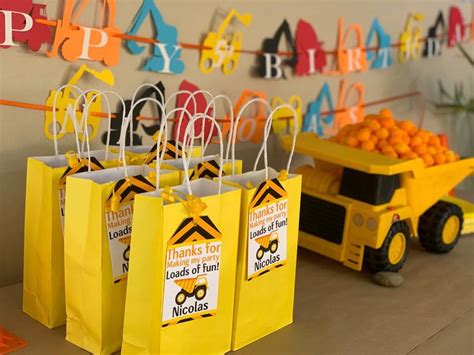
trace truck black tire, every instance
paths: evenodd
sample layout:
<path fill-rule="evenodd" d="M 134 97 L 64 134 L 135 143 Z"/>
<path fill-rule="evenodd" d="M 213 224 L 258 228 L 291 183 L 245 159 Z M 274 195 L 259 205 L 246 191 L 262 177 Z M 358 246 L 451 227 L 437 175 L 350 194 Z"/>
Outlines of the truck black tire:
<path fill-rule="evenodd" d="M 197 300 L 202 300 L 206 296 L 207 290 L 206 286 L 200 286 L 196 288 L 194 293 Z"/>
<path fill-rule="evenodd" d="M 405 221 L 393 223 L 382 245 L 379 249 L 374 249 L 367 246 L 365 250 L 365 261 L 371 271 L 375 273 L 383 271 L 396 272 L 400 270 L 407 258 L 410 245 L 410 230 Z"/>
<path fill-rule="evenodd" d="M 185 302 L 187 297 L 183 290 L 182 292 L 181 290 L 177 295 L 176 294 L 175 301 L 177 305 L 181 305 Z"/>
<path fill-rule="evenodd" d="M 257 250 L 256 255 L 257 260 L 261 260 L 263 258 L 265 251 L 262 247 L 261 247 Z"/>
<path fill-rule="evenodd" d="M 270 243 L 269 249 L 272 254 L 276 252 L 278 249 L 278 240 L 275 240 Z"/>
<path fill-rule="evenodd" d="M 429 209 L 420 217 L 418 231 L 420 243 L 426 250 L 436 253 L 448 253 L 458 242 L 463 223 L 463 213 L 460 207 L 454 204 L 444 201 L 439 201 Z"/>

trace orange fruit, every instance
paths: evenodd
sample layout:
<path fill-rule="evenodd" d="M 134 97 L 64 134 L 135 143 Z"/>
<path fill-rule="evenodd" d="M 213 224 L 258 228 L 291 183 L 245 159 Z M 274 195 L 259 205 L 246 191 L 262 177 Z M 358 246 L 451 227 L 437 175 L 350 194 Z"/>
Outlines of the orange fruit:
<path fill-rule="evenodd" d="M 409 152 L 409 146 L 405 143 L 400 142 L 396 144 L 392 147 L 394 148 L 396 153 L 401 154 L 403 154 Z"/>
<path fill-rule="evenodd" d="M 379 139 L 376 135 L 372 133 L 370 137 L 369 136 L 369 141 L 372 141 L 374 144 L 375 145 L 378 143 Z"/>
<path fill-rule="evenodd" d="M 427 151 L 427 146 L 424 144 L 420 144 L 422 145 L 417 146 L 414 150 L 415 153 L 421 156 L 421 155 L 426 154 L 428 150 Z"/>
<path fill-rule="evenodd" d="M 356 138 L 349 135 L 348 138 L 347 136 L 344 143 L 349 146 L 352 147 L 357 147 L 359 143 L 359 142 Z"/>
<path fill-rule="evenodd" d="M 439 137 L 435 135 L 433 135 L 429 137 L 428 144 L 435 147 L 441 146 L 441 143 Z"/>
<path fill-rule="evenodd" d="M 416 127 L 414 127 L 408 131 L 409 136 L 412 137 L 418 134 L 419 131 L 418 130 Z"/>
<path fill-rule="evenodd" d="M 411 137 L 410 143 L 410 147 L 414 148 L 419 146 L 423 144 L 423 139 L 418 135 L 414 135 L 416 136 Z"/>
<path fill-rule="evenodd" d="M 374 132 L 377 137 L 382 140 L 387 139 L 389 136 L 389 131 L 385 128 L 381 127 Z"/>
<path fill-rule="evenodd" d="M 442 153 L 436 153 L 433 157 L 436 165 L 441 165 L 445 163 L 446 162 L 446 158 L 444 154 Z"/>
<path fill-rule="evenodd" d="M 393 146 L 399 143 L 400 143 L 404 142 L 402 137 L 400 136 L 391 136 L 389 140 L 388 139 L 389 144 L 393 145 Z"/>
<path fill-rule="evenodd" d="M 411 140 L 411 139 L 408 135 L 404 135 L 406 136 L 402 137 L 403 141 L 407 144 L 410 144 Z"/>
<path fill-rule="evenodd" d="M 411 151 L 409 151 L 405 153 L 402 156 L 403 158 L 408 159 L 414 159 L 418 158 L 418 155 L 415 153 Z"/>
<path fill-rule="evenodd" d="M 423 130 L 419 132 L 419 134 L 422 139 L 424 144 L 427 144 L 429 140 L 430 135 L 429 132 Z"/>
<path fill-rule="evenodd" d="M 414 128 L 415 128 L 414 124 L 411 121 L 407 120 L 403 120 L 398 122 L 398 127 L 403 130 L 407 132 L 407 133 Z"/>
<path fill-rule="evenodd" d="M 433 155 L 437 153 L 437 149 L 436 148 L 432 146 L 428 146 L 427 149 L 428 154 L 429 154 Z"/>
<path fill-rule="evenodd" d="M 368 128 L 361 128 L 357 133 L 357 139 L 361 142 L 367 141 L 370 137 L 371 133 L 371 130 Z"/>
<path fill-rule="evenodd" d="M 351 130 L 352 129 L 351 125 L 346 125 L 344 126 L 339 130 L 338 135 L 339 137 L 339 135 L 343 136 L 348 134 Z"/>
<path fill-rule="evenodd" d="M 372 114 L 368 114 L 370 115 L 366 115 L 364 118 L 364 121 L 368 121 L 373 120 L 373 119 L 378 120 L 379 116 L 378 118 L 378 115 Z"/>
<path fill-rule="evenodd" d="M 376 119 L 372 119 L 368 121 L 367 122 L 366 126 L 373 131 L 376 131 L 381 128 L 381 124 Z"/>
<path fill-rule="evenodd" d="M 363 142 L 362 141 L 361 148 L 364 150 L 369 152 L 374 150 L 375 148 L 375 144 L 370 140 L 368 140 Z"/>
<path fill-rule="evenodd" d="M 381 126 L 386 128 L 390 128 L 395 126 L 395 120 L 393 118 L 384 116 L 382 117 L 381 115 L 380 122 Z"/>
<path fill-rule="evenodd" d="M 433 165 L 434 164 L 434 160 L 432 156 L 431 155 L 426 153 L 425 155 L 424 153 L 421 157 L 423 160 L 426 166 L 428 166 L 428 167 Z"/>
<path fill-rule="evenodd" d="M 388 146 L 390 146 L 388 141 L 384 140 L 379 140 L 376 145 L 377 149 L 381 150 L 382 152 L 383 147 Z"/>
<path fill-rule="evenodd" d="M 389 118 L 393 118 L 393 114 L 392 111 L 386 108 L 383 109 L 379 112 L 379 116 L 383 118 L 387 117 Z"/>
<path fill-rule="evenodd" d="M 398 156 L 396 152 L 391 151 L 387 151 L 382 153 L 384 154 L 382 155 L 388 156 L 394 158 L 398 158 Z"/>
<path fill-rule="evenodd" d="M 446 163 L 454 162 L 456 159 L 456 157 L 453 151 L 449 150 L 448 149 L 445 153 Z"/>

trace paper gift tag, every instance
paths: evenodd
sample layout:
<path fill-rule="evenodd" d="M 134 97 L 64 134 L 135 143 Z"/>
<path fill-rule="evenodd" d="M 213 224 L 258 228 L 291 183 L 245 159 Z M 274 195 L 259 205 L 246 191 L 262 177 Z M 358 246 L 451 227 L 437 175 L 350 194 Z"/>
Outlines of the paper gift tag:
<path fill-rule="evenodd" d="M 207 215 L 194 218 L 187 218 L 181 224 L 168 242 L 165 273 L 163 309 L 162 317 L 163 327 L 197 319 L 209 317 L 215 315 L 217 310 L 221 251 L 222 249 L 221 233 Z"/>
<path fill-rule="evenodd" d="M 251 280 L 281 266 L 285 265 L 287 256 L 287 232 L 288 210 L 288 202 L 287 193 L 277 178 L 264 182 L 258 187 L 249 205 L 248 230 L 247 279 Z"/>
<path fill-rule="evenodd" d="M 143 176 L 139 175 L 119 180 L 115 185 L 106 202 L 105 220 L 107 232 L 107 238 L 109 242 L 109 248 L 114 282 L 118 282 L 126 277 L 129 265 L 130 245 L 132 231 L 133 201 L 136 194 L 155 190 L 155 186 Z"/>

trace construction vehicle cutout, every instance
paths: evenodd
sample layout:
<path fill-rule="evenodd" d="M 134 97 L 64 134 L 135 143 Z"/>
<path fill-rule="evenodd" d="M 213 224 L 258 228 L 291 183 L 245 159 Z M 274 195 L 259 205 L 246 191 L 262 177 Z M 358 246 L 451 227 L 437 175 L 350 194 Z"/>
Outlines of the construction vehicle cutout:
<path fill-rule="evenodd" d="M 77 97 L 74 96 L 75 92 L 71 87 L 66 87 L 58 96 L 56 103 L 57 112 L 56 117 L 58 127 L 57 132 L 57 139 L 61 139 L 66 133 L 74 133 L 75 131 L 73 120 L 75 116 L 80 124 L 82 121 L 82 113 L 78 111 L 74 117 L 73 111 Z M 67 82 L 68 85 L 76 85 L 85 73 L 89 73 L 100 81 L 105 83 L 110 86 L 114 86 L 114 75 L 109 69 L 105 69 L 99 72 L 89 68 L 87 65 L 82 65 L 74 75 Z M 45 136 L 50 140 L 54 140 L 53 121 L 53 115 L 52 111 L 45 111 L 44 132 Z M 99 131 L 100 125 L 100 118 L 92 115 L 88 116 L 89 141 L 93 140 Z M 102 112 L 102 96 L 99 96 L 91 103 L 89 113 L 94 112 Z M 54 107 L 54 100 L 57 90 L 52 90 L 46 101 L 46 106 Z M 91 91 L 86 96 L 84 101 L 88 102 L 99 92 Z M 79 138 L 83 141 L 82 125 L 79 126 Z"/>
<path fill-rule="evenodd" d="M 12 42 L 18 42 L 27 44 L 32 51 L 36 52 L 40 49 L 42 44 L 51 42 L 51 29 L 46 25 L 36 22 L 37 19 L 47 20 L 46 5 L 33 3 L 32 0 L 18 0 L 14 1 L 8 0 L 0 0 L 0 44 L 0 48 L 8 48 L 15 44 Z"/>
<path fill-rule="evenodd" d="M 185 302 L 188 297 L 194 297 L 198 300 L 204 299 L 207 293 L 208 287 L 208 283 L 206 275 L 200 275 L 195 278 L 191 278 L 176 280 L 174 281 L 181 289 L 175 297 L 175 301 L 177 305 L 181 305 Z"/>
<path fill-rule="evenodd" d="M 256 253 L 256 256 L 257 260 L 261 260 L 266 252 L 270 251 L 271 254 L 273 254 L 278 250 L 279 242 L 278 233 L 276 232 L 272 232 L 274 233 L 268 235 L 257 238 L 255 240 L 260 246 Z"/>
<path fill-rule="evenodd" d="M 252 20 L 252 15 L 248 13 L 240 14 L 234 9 L 232 9 L 225 18 L 220 25 L 217 32 L 209 32 L 204 40 L 203 45 L 204 49 L 202 49 L 200 63 L 200 69 L 205 75 L 211 72 L 218 67 L 222 67 L 223 74 L 231 74 L 237 67 L 240 56 L 239 50 L 242 48 L 243 34 L 239 31 L 234 33 L 230 36 L 226 31 L 232 20 L 235 17 L 239 22 L 248 27 Z"/>
<path fill-rule="evenodd" d="M 415 13 L 413 14 L 409 14 L 405 24 L 404 31 L 400 35 L 399 40 L 400 44 L 399 51 L 399 60 L 401 63 L 405 63 L 409 60 L 414 60 L 418 58 L 422 54 L 423 46 L 424 41 L 422 40 L 423 36 L 421 27 L 420 26 L 420 22 L 424 19 L 424 15 L 420 13 Z"/>
<path fill-rule="evenodd" d="M 319 138 L 314 133 L 303 133 L 298 136 L 295 152 L 314 157 L 314 166 L 303 166 L 295 170 L 303 176 L 301 204 L 299 242 L 301 246 L 341 262 L 347 267 L 360 271 L 364 261 L 372 272 L 386 271 L 395 272 L 401 269 L 407 257 L 411 238 L 418 238 L 422 246 L 429 251 L 437 253 L 447 253 L 455 246 L 463 229 L 463 207 L 454 200 L 444 200 L 445 196 L 467 177 L 474 174 L 474 158 L 467 158 L 437 166 L 425 167 L 421 159 L 401 160 L 353 148 Z M 291 150 L 293 136 L 284 136 L 282 140 L 284 149 Z"/>
<path fill-rule="evenodd" d="M 142 69 L 149 71 L 178 74 L 183 72 L 185 67 L 184 63 L 181 58 L 181 49 L 178 44 L 178 32 L 175 26 L 168 25 L 164 20 L 153 0 L 144 0 L 137 14 L 131 30 L 128 34 L 133 36 L 136 35 L 143 24 L 148 14 L 151 16 L 152 21 L 156 35 L 155 38 L 159 43 L 154 43 L 153 56 L 148 59 Z M 140 55 L 144 50 L 146 46 L 140 46 L 135 40 L 129 40 L 126 45 L 133 55 Z"/>
<path fill-rule="evenodd" d="M 115 19 L 116 9 L 115 0 L 102 0 L 103 5 L 98 29 L 79 25 L 77 21 L 89 4 L 91 0 L 81 0 L 76 9 L 74 9 L 75 0 L 65 0 L 63 18 L 56 23 L 56 32 L 52 49 L 47 55 L 52 58 L 57 55 L 60 45 L 63 57 L 68 61 L 73 62 L 79 59 L 98 61 L 102 61 L 108 66 L 113 66 L 119 63 L 121 39 L 113 35 L 121 32 L 115 25 Z"/>

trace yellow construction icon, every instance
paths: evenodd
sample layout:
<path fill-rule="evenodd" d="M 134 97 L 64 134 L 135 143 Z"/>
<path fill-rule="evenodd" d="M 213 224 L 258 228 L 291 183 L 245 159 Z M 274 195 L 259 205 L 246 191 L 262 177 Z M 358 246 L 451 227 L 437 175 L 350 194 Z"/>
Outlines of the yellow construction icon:
<path fill-rule="evenodd" d="M 185 302 L 188 297 L 194 297 L 198 300 L 203 300 L 207 293 L 208 284 L 206 275 L 200 275 L 195 278 L 180 279 L 174 281 L 181 289 L 176 296 L 175 299 L 176 304 L 181 305 Z"/>
<path fill-rule="evenodd" d="M 258 250 L 257 251 L 256 256 L 258 260 L 261 260 L 266 252 L 270 251 L 273 255 L 278 249 L 279 240 L 278 233 L 276 232 L 271 233 L 273 234 L 268 234 L 268 235 L 257 238 L 255 240 L 260 246 Z"/>

